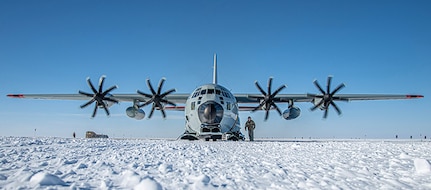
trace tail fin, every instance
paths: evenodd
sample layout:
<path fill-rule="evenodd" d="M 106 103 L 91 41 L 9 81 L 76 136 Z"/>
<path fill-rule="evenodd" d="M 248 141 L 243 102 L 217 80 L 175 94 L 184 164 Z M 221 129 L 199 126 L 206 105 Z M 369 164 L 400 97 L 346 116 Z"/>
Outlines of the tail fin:
<path fill-rule="evenodd" d="M 217 56 L 218 55 L 214 54 L 214 66 L 213 70 L 214 68 L 213 73 L 213 84 L 217 84 Z"/>

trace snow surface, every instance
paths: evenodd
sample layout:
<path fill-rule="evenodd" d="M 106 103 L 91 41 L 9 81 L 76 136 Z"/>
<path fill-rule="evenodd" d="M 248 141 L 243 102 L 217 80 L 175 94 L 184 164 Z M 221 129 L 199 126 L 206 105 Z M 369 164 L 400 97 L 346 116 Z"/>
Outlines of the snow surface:
<path fill-rule="evenodd" d="M 283 141 L 223 142 L 187 141 L 137 139 L 88 139 L 0 137 L 0 189 L 166 189 L 431 189 L 431 141 L 391 140 L 349 140 Z"/>

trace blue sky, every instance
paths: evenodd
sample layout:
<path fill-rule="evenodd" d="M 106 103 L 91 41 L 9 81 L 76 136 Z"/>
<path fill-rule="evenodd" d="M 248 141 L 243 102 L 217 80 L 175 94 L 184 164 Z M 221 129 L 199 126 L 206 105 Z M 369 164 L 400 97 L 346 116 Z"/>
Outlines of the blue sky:
<path fill-rule="evenodd" d="M 334 75 L 333 86 L 343 82 L 347 85 L 340 93 L 359 93 L 422 94 L 426 98 L 418 100 L 406 100 L 343 102 L 338 103 L 344 114 L 340 117 L 331 109 L 327 120 L 322 120 L 323 111 L 310 112 L 311 103 L 297 103 L 303 112 L 297 120 L 286 121 L 273 112 L 267 122 L 263 122 L 264 112 L 241 112 L 242 123 L 249 114 L 257 123 L 256 137 L 375 138 L 393 138 L 397 133 L 401 138 L 431 136 L 430 124 L 431 104 L 429 100 L 431 90 L 429 77 L 431 54 L 431 1 L 400 1 L 396 0 L 368 1 L 144 1 L 8 1 L 0 1 L 0 95 L 0 128 L 2 136 L 49 136 L 70 137 L 74 130 L 79 137 L 84 137 L 85 131 L 91 130 L 114 137 L 176 137 L 184 131 L 184 112 L 169 112 L 165 121 L 157 111 L 153 118 L 138 121 L 128 118 L 124 111 L 132 103 L 123 103 L 111 107 L 112 116 L 108 119 L 101 110 L 95 119 L 90 119 L 92 108 L 80 109 L 81 101 L 56 101 L 6 98 L 7 93 L 76 93 L 80 90 L 91 91 L 85 82 L 86 76 L 97 82 L 101 75 L 107 75 L 105 86 L 118 85 L 114 93 L 134 93 L 138 89 L 148 92 L 145 80 L 149 77 L 156 85 L 161 77 L 167 77 L 164 89 L 176 88 L 179 93 L 190 93 L 198 86 L 212 81 L 212 58 L 214 53 L 218 54 L 219 83 L 235 93 L 259 93 L 253 84 L 256 80 L 265 87 L 269 76 L 274 76 L 273 89 L 284 83 L 289 86 L 281 93 L 318 93 L 312 82 L 316 78 L 324 86 L 327 75 Z M 287 105 L 280 104 L 281 109 L 286 109 Z"/>

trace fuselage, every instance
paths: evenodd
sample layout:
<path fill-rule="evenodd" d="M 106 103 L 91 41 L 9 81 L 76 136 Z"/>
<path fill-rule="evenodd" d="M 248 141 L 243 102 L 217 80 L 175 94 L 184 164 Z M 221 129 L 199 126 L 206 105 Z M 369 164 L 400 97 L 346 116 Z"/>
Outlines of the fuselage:
<path fill-rule="evenodd" d="M 229 140 L 238 140 L 242 139 L 242 135 L 240 132 L 240 122 L 238 112 L 238 105 L 235 96 L 228 90 L 222 86 L 217 84 L 207 84 L 196 88 L 186 101 L 185 110 L 185 116 L 186 120 L 185 127 L 184 139 L 207 139 L 220 139 L 224 137 Z"/>

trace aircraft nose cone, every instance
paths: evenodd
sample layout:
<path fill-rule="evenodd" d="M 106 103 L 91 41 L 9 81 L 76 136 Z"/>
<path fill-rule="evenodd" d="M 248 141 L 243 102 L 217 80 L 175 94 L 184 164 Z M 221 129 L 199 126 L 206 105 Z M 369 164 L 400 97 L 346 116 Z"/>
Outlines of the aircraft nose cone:
<path fill-rule="evenodd" d="M 202 123 L 211 124 L 216 124 L 221 122 L 223 115 L 223 111 L 224 111 L 221 105 L 215 102 L 214 102 L 210 101 L 212 102 L 207 102 L 202 104 L 199 108 L 198 111 L 199 115 L 199 119 L 200 119 Z"/>
<path fill-rule="evenodd" d="M 216 110 L 217 112 L 215 105 L 213 104 L 208 104 L 204 109 L 203 115 L 206 120 L 213 121 L 215 119 L 216 115 Z"/>

